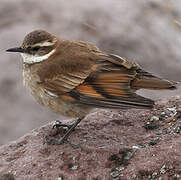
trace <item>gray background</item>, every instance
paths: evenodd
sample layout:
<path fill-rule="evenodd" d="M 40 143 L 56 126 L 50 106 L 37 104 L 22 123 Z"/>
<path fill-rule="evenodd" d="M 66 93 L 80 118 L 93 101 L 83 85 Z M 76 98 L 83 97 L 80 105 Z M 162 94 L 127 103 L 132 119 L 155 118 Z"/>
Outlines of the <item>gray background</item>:
<path fill-rule="evenodd" d="M 145 69 L 158 75 L 172 80 L 180 81 L 181 71 L 181 27 L 178 22 L 181 22 L 181 0 L 86 0 L 78 0 L 74 1 L 70 0 L 27 0 L 1 0 L 0 3 L 0 144 L 3 144 L 20 136 L 32 129 L 57 119 L 63 119 L 37 104 L 28 92 L 24 89 L 22 81 L 22 61 L 20 55 L 16 54 L 9 54 L 5 52 L 6 49 L 20 45 L 25 35 L 31 31 L 37 29 L 44 29 L 50 32 L 67 39 L 82 40 L 93 43 L 101 49 L 110 53 L 114 53 L 135 61 L 142 65 Z M 181 87 L 177 91 L 147 92 L 139 92 L 151 98 L 157 99 L 180 94 Z"/>

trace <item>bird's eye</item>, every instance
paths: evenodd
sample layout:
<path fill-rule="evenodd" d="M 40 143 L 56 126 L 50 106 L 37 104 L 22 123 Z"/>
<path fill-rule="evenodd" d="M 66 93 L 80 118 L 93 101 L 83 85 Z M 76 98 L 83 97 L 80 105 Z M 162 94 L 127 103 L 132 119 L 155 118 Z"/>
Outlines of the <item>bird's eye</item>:
<path fill-rule="evenodd" d="M 37 51 L 42 47 L 38 46 L 34 46 L 36 47 L 32 48 L 33 51 Z"/>

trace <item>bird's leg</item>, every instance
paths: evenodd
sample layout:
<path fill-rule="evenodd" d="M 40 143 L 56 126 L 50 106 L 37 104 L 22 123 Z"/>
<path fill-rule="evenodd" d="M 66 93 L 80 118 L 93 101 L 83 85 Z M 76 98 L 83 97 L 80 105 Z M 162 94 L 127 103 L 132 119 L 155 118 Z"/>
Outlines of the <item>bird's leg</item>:
<path fill-rule="evenodd" d="M 80 122 L 83 118 L 78 118 L 71 126 L 65 134 L 64 136 L 58 139 L 48 136 L 44 137 L 48 140 L 47 143 L 50 144 L 61 144 L 65 142 L 66 140 L 67 142 L 67 139 L 72 132 L 75 128 Z"/>
<path fill-rule="evenodd" d="M 69 129 L 73 126 L 74 123 L 70 124 L 60 122 L 62 121 L 57 120 L 53 123 L 53 127 L 51 128 L 55 129 L 56 128 L 57 129 L 61 127 L 65 127 Z"/>

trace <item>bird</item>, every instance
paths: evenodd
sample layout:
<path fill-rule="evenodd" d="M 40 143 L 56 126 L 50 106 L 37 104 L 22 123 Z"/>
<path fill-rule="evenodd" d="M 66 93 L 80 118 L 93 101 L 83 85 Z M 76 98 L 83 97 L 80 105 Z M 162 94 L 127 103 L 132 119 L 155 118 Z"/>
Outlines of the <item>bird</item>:
<path fill-rule="evenodd" d="M 30 92 L 39 104 L 49 108 L 56 113 L 76 119 L 72 124 L 65 124 L 59 121 L 59 126 L 65 126 L 69 128 L 61 138 L 51 138 L 51 144 L 61 144 L 66 141 L 74 129 L 86 115 L 96 108 L 121 109 L 128 109 L 132 108 L 141 109 L 150 109 L 154 107 L 154 100 L 136 94 L 136 91 L 140 89 L 149 89 L 153 90 L 176 89 L 177 83 L 173 81 L 166 80 L 156 76 L 142 69 L 140 65 L 135 62 L 114 54 L 110 54 L 102 51 L 91 43 L 80 41 L 67 40 L 43 30 L 34 30 L 26 35 L 21 45 L 17 47 L 5 50 L 8 52 L 19 52 L 23 58 L 23 79 L 24 85 Z"/>

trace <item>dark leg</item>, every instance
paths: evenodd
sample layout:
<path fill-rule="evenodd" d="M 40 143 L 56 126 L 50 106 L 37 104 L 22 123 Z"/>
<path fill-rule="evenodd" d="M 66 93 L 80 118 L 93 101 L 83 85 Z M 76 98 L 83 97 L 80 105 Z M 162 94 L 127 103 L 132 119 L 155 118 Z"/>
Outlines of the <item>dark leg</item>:
<path fill-rule="evenodd" d="M 64 136 L 59 139 L 53 138 L 49 136 L 44 137 L 48 140 L 48 144 L 61 144 L 67 140 L 67 139 L 74 129 L 80 122 L 83 118 L 78 118 L 71 126 L 69 130 L 68 128 L 68 130 L 65 134 Z"/>

